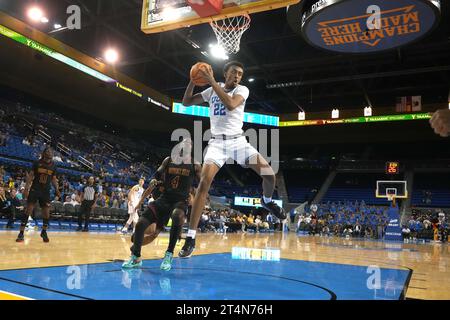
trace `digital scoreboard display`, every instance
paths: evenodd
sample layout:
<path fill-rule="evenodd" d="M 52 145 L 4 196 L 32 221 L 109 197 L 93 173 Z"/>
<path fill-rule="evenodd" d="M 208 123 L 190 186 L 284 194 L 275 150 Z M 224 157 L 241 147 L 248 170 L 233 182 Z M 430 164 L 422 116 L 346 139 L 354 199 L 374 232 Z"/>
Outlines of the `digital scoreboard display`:
<path fill-rule="evenodd" d="M 399 174 L 399 163 L 397 162 L 387 162 L 386 165 L 386 174 L 393 175 Z"/>
<path fill-rule="evenodd" d="M 243 197 L 235 196 L 234 201 L 234 205 L 239 206 L 240 206 L 261 207 L 261 199 L 259 198 Z M 282 207 L 282 200 L 277 200 L 273 199 L 273 200 L 278 206 Z"/>
<path fill-rule="evenodd" d="M 275 116 L 254 113 L 244 112 L 244 122 L 249 123 L 264 125 L 278 127 L 279 125 L 279 117 Z M 199 106 L 193 105 L 195 106 L 184 106 L 180 103 L 174 103 L 172 109 L 173 113 L 185 114 L 186 115 L 205 117 L 209 117 L 209 107 Z"/>
<path fill-rule="evenodd" d="M 402 121 L 421 120 L 426 120 L 431 118 L 430 113 L 416 113 L 414 114 L 385 115 L 381 116 L 359 117 L 353 118 L 331 119 L 318 119 L 314 120 L 292 121 L 281 121 L 279 124 L 280 127 L 303 126 L 318 126 L 322 125 L 343 124 L 367 123 L 382 122 Z"/>

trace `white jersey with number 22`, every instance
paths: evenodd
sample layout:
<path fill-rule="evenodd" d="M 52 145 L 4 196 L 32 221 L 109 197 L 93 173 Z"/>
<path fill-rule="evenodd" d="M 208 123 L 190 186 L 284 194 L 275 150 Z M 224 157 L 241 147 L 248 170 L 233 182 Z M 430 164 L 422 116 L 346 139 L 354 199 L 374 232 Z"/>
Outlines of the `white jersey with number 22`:
<path fill-rule="evenodd" d="M 231 111 L 226 108 L 212 87 L 204 90 L 201 94 L 205 102 L 208 102 L 210 111 L 210 117 L 211 131 L 212 135 L 227 135 L 229 136 L 241 134 L 243 133 L 242 127 L 243 127 L 245 103 L 249 95 L 249 89 L 246 87 L 238 84 L 237 87 L 226 93 L 231 97 L 237 94 L 243 97 L 244 99 L 243 103 Z M 225 84 L 220 82 L 219 85 L 224 89 Z"/>

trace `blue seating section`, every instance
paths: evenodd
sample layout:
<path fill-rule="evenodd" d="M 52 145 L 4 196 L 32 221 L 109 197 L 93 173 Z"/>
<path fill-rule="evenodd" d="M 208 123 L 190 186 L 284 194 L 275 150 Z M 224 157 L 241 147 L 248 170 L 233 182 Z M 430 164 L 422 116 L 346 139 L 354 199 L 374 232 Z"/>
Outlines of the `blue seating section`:
<path fill-rule="evenodd" d="M 330 187 L 322 200 L 323 202 L 331 201 L 356 200 L 360 201 L 364 200 L 369 205 L 388 205 L 389 203 L 385 198 L 375 198 L 376 186 L 376 180 L 390 180 L 385 174 L 369 173 L 344 173 L 340 172 L 336 176 Z M 397 178 L 401 180 L 401 177 Z"/>
<path fill-rule="evenodd" d="M 26 145 L 22 143 L 23 138 L 18 136 L 10 135 L 8 142 L 5 146 L 0 146 L 0 154 L 29 160 L 33 160 L 37 158 L 39 152 L 38 148 Z"/>
<path fill-rule="evenodd" d="M 422 207 L 450 207 L 450 173 L 416 173 L 414 179 L 413 191 L 412 198 L 412 205 Z M 430 192 L 431 194 L 428 201 L 425 192 Z"/>
<path fill-rule="evenodd" d="M 315 195 L 310 192 L 314 189 L 319 190 L 329 174 L 328 170 L 301 170 L 284 170 L 284 176 L 288 193 L 288 197 L 290 202 L 299 203 L 305 202 Z"/>
<path fill-rule="evenodd" d="M 373 205 L 387 205 L 390 203 L 386 199 L 380 198 L 375 198 L 375 188 L 370 189 L 368 188 L 330 188 L 327 192 L 325 196 L 322 200 L 324 202 L 334 202 L 350 200 L 356 200 L 360 201 L 364 200 L 366 204 Z"/>

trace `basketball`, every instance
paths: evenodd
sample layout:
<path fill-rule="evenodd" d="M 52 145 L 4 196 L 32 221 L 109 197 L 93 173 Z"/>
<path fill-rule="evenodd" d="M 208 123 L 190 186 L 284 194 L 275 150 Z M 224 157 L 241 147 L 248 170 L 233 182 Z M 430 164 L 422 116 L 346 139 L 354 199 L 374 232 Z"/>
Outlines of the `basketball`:
<path fill-rule="evenodd" d="M 204 86 L 208 85 L 206 78 L 205 79 L 200 71 L 200 70 L 204 70 L 209 69 L 212 71 L 212 67 L 208 64 L 203 62 L 199 62 L 192 66 L 192 67 L 190 71 L 190 77 L 193 83 L 197 86 Z"/>

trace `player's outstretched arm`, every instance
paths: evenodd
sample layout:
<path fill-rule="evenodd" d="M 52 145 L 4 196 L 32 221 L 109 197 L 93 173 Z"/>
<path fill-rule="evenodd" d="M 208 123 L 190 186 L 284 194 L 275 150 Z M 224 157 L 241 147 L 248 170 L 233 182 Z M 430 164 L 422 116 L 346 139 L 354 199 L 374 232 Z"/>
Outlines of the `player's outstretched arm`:
<path fill-rule="evenodd" d="M 163 176 L 162 175 L 166 168 L 170 160 L 170 157 L 166 157 L 163 161 L 159 168 L 157 170 L 155 174 L 155 178 L 151 180 L 149 186 L 144 192 L 139 202 L 136 207 L 136 208 L 140 208 L 144 202 L 144 200 L 150 196 L 154 189 L 159 183 L 159 179 Z"/>
<path fill-rule="evenodd" d="M 193 95 L 193 91 L 195 86 L 193 82 L 191 81 L 190 81 L 187 87 L 183 98 L 182 103 L 185 106 L 189 106 L 203 103 L 204 102 L 205 102 L 201 94 L 200 93 Z"/>

